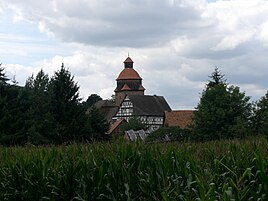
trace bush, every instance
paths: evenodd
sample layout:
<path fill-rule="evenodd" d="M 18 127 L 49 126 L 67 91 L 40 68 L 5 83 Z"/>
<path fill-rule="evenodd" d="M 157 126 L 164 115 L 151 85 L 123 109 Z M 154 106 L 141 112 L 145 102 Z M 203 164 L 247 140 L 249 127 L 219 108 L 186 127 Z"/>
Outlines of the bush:
<path fill-rule="evenodd" d="M 188 141 L 191 137 L 191 131 L 188 129 L 184 129 L 177 127 L 161 127 L 161 128 L 155 131 L 149 135 L 147 136 L 146 140 L 147 142 L 156 141 L 181 141 L 179 142 Z"/>

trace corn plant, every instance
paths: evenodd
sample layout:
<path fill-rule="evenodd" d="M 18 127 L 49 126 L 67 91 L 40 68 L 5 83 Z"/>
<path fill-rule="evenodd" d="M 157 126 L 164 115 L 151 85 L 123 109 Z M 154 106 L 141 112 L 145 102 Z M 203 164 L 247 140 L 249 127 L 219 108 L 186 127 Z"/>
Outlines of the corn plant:
<path fill-rule="evenodd" d="M 0 147 L 0 200 L 103 200 L 194 200 L 212 201 L 217 200 L 268 200 L 268 184 L 268 143 L 265 137 L 231 141 L 219 141 L 204 143 L 169 143 L 145 144 L 140 142 L 136 143 L 108 143 L 74 144 L 62 146 L 46 146 L 34 147 L 30 146 L 20 147 Z"/>

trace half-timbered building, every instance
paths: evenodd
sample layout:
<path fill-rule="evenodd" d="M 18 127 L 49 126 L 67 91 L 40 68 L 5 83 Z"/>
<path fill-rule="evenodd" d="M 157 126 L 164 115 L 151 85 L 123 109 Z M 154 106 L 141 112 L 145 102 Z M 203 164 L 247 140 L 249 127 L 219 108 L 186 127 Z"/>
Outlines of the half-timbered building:
<path fill-rule="evenodd" d="M 118 111 L 114 117 L 114 119 L 124 119 L 129 122 L 129 119 L 134 117 L 139 119 L 143 124 L 145 124 L 149 133 L 160 128 L 164 124 L 164 120 L 165 112 L 167 111 L 171 111 L 171 109 L 166 101 L 163 96 L 159 96 L 153 95 L 154 96 L 146 95 L 126 95 L 121 104 Z"/>
<path fill-rule="evenodd" d="M 108 101 L 100 101 L 96 103 L 96 107 L 100 109 L 105 116 L 107 121 L 111 124 L 110 131 L 106 134 L 110 135 L 116 131 L 120 131 L 119 127 L 123 121 L 119 121 L 124 119 L 127 123 L 131 118 L 138 118 L 144 125 L 145 123 L 147 129 L 146 132 L 150 133 L 156 130 L 165 125 L 175 126 L 174 125 L 182 127 L 182 122 L 186 124 L 190 122 L 191 111 L 187 113 L 189 117 L 187 123 L 181 120 L 186 118 L 184 118 L 185 114 L 178 116 L 179 112 L 174 113 L 163 96 L 151 95 L 144 95 L 145 88 L 144 88 L 142 83 L 142 79 L 138 72 L 134 69 L 133 64 L 134 63 L 130 57 L 127 57 L 124 63 L 124 68 L 119 74 L 116 80 L 115 99 L 115 104 Z M 177 125 L 178 121 L 180 124 Z"/>

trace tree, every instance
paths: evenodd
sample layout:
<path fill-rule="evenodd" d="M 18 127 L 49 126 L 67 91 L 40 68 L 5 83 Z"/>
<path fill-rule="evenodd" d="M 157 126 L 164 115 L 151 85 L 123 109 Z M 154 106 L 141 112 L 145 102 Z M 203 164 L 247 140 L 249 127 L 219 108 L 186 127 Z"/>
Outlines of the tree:
<path fill-rule="evenodd" d="M 27 143 L 34 144 L 45 144 L 50 143 L 61 144 L 66 142 L 91 140 L 101 133 L 103 133 L 108 129 L 108 125 L 102 115 L 97 110 L 93 110 L 89 116 L 86 113 L 87 108 L 80 103 L 79 92 L 79 88 L 74 81 L 74 78 L 69 71 L 62 66 L 60 70 L 56 71 L 54 75 L 51 79 L 41 70 L 34 78 L 34 75 L 28 78 L 24 87 L 8 84 L 4 78 L 0 85 L 0 144 L 11 145 L 22 145 Z M 5 78 L 4 74 L 1 69 L 1 77 Z"/>
<path fill-rule="evenodd" d="M 0 64 L 0 82 L 1 86 L 3 84 L 7 84 L 8 79 L 9 80 L 6 76 L 4 70 L 4 69 L 2 66 L 1 68 L 2 64 Z"/>
<path fill-rule="evenodd" d="M 194 116 L 195 130 L 195 135 L 198 140 L 210 140 L 226 138 L 242 137 L 249 132 L 249 120 L 251 112 L 251 105 L 249 102 L 250 98 L 240 91 L 238 87 L 230 86 L 230 88 L 224 79 L 224 77 L 216 67 L 210 78 L 212 79 L 207 85 L 205 89 L 202 93 L 201 98 Z"/>
<path fill-rule="evenodd" d="M 79 130 L 75 128 L 78 124 L 77 123 L 77 117 L 84 111 L 78 106 L 79 102 L 79 89 L 78 84 L 74 82 L 74 78 L 68 70 L 62 65 L 60 70 L 56 71 L 50 82 L 49 86 L 49 90 L 51 98 L 51 112 L 57 124 L 55 128 L 57 135 L 55 138 L 56 143 L 62 143 L 62 142 L 75 140 L 79 134 Z"/>
<path fill-rule="evenodd" d="M 109 128 L 109 125 L 106 120 L 102 113 L 101 113 L 99 109 L 98 109 L 94 106 L 92 106 L 88 112 L 87 116 L 88 120 L 88 123 L 91 125 L 86 127 L 90 128 L 90 132 L 86 132 L 88 133 L 86 139 L 89 140 L 95 140 L 99 139 L 100 135 L 105 133 Z"/>
<path fill-rule="evenodd" d="M 29 127 L 27 132 L 28 138 L 29 143 L 36 144 L 43 144 L 48 143 L 52 140 L 53 129 L 55 125 L 55 120 L 52 115 L 50 111 L 50 104 L 51 100 L 49 90 L 48 92 L 49 84 L 49 78 L 47 74 L 45 74 L 43 70 L 40 70 L 34 79 L 33 75 L 29 77 L 25 85 L 25 89 L 28 90 L 31 96 L 31 105 L 27 111 L 27 115 L 29 118 Z"/>
<path fill-rule="evenodd" d="M 145 138 L 147 142 L 156 141 L 164 141 L 166 140 L 183 142 L 188 141 L 191 137 L 191 130 L 187 129 L 183 129 L 178 127 L 162 127 L 157 130 L 153 132 Z"/>
<path fill-rule="evenodd" d="M 116 102 L 115 94 L 111 95 L 111 98 L 109 99 L 108 100 L 113 103 L 115 104 Z"/>
<path fill-rule="evenodd" d="M 254 119 L 254 125 L 256 134 L 263 134 L 268 135 L 268 90 L 267 93 L 257 102 L 256 106 L 257 106 L 255 111 L 255 115 L 253 119 Z"/>
<path fill-rule="evenodd" d="M 23 142 L 26 138 L 24 134 L 25 128 L 24 124 L 25 112 L 27 105 L 25 101 L 24 103 L 24 98 L 27 99 L 24 92 L 21 87 L 9 84 L 6 82 L 10 80 L 5 76 L 4 68 L 0 65 L 0 144 L 16 144 L 19 142 Z"/>
<path fill-rule="evenodd" d="M 122 130 L 125 131 L 132 129 L 136 131 L 138 130 L 145 129 L 146 129 L 146 125 L 141 122 L 139 118 L 138 120 L 138 118 L 134 116 L 135 117 L 130 118 L 127 124 L 125 124 L 122 126 Z"/>
<path fill-rule="evenodd" d="M 5 99 L 7 99 L 6 95 L 7 97 L 7 83 L 8 79 L 5 74 L 3 66 L 2 68 L 0 63 L 0 118 L 3 118 L 4 114 L 5 116 L 4 110 L 6 103 L 7 105 L 7 100 Z M 1 134 L 1 130 L 0 132 Z"/>
<path fill-rule="evenodd" d="M 92 106 L 97 102 L 103 99 L 98 95 L 96 94 L 91 94 L 84 103 L 84 106 L 88 108 Z"/>
<path fill-rule="evenodd" d="M 0 143 L 3 144 L 12 145 L 17 144 L 21 145 L 26 143 L 28 139 L 27 137 L 28 121 L 27 111 L 30 106 L 30 100 L 29 95 L 26 90 L 22 87 L 17 86 L 13 85 L 7 85 L 6 91 L 4 97 L 5 99 L 3 107 L 1 111 L 0 122 L 0 131 L 1 129 Z"/>
<path fill-rule="evenodd" d="M 215 86 L 217 86 L 221 84 L 227 85 L 226 84 L 226 79 L 224 79 L 224 75 L 221 72 L 218 67 L 215 67 L 214 71 L 209 77 L 210 79 L 211 77 L 211 79 L 207 85 L 207 88 L 211 88 Z"/>

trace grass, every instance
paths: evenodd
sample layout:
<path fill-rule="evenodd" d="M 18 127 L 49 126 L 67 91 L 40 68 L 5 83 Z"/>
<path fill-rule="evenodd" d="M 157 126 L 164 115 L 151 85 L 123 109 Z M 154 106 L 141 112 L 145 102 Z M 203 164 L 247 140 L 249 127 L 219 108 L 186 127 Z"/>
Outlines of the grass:
<path fill-rule="evenodd" d="M 74 144 L 66 146 L 27 147 L 0 147 L 0 200 L 202 200 L 206 201 L 223 200 L 268 200 L 268 142 L 266 138 L 259 137 L 254 139 L 209 142 L 205 143 L 174 143 L 154 144 L 132 143 L 114 143 Z"/>

